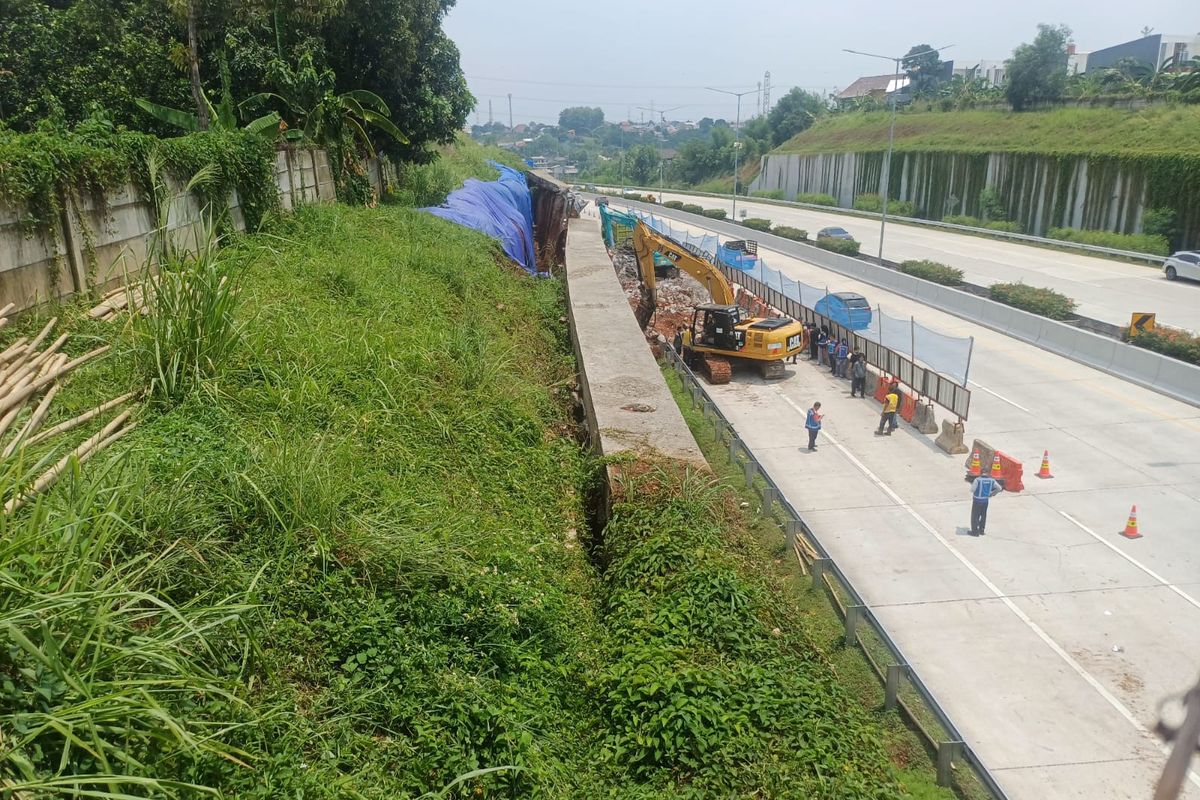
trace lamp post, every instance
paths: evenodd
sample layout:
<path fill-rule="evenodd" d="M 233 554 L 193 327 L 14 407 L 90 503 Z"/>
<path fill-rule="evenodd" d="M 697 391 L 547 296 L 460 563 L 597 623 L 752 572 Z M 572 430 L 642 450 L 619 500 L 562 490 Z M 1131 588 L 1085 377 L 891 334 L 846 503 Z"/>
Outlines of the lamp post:
<path fill-rule="evenodd" d="M 734 174 L 732 208 L 732 218 L 736 223 L 736 203 L 738 183 L 738 157 L 740 146 L 740 106 L 741 98 L 746 95 L 757 92 L 757 88 L 740 92 L 736 92 L 712 87 L 705 87 L 709 90 L 737 97 L 737 116 L 735 124 L 734 165 Z"/>
<path fill-rule="evenodd" d="M 898 57 L 875 54 L 843 48 L 844 52 L 881 59 L 894 62 L 894 76 L 892 84 L 892 105 L 888 144 L 881 181 L 881 223 L 878 252 L 878 259 L 882 262 L 888 199 L 890 188 L 890 172 L 893 152 L 894 136 L 898 98 L 901 61 L 933 53 L 936 54 L 955 45 L 948 45 L 943 47 L 931 49 Z"/>

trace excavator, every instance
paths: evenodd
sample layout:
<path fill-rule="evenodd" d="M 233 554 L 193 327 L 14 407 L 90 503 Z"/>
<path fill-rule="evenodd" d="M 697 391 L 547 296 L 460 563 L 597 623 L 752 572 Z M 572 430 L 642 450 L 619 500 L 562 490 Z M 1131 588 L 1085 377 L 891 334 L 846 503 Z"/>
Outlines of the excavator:
<path fill-rule="evenodd" d="M 685 363 L 702 372 L 710 384 L 718 385 L 730 382 L 734 362 L 757 366 L 764 379 L 782 378 L 785 374 L 784 360 L 803 349 L 805 334 L 801 324 L 786 317 L 751 317 L 735 303 L 734 289 L 721 271 L 699 250 L 679 244 L 657 232 L 639 220 L 634 230 L 634 248 L 641 280 L 641 294 L 636 314 L 639 325 L 644 329 L 649 325 L 657 306 L 656 256 L 669 261 L 677 268 L 693 277 L 707 289 L 712 301 L 695 307 L 691 325 L 691 343 L 684 348 Z"/>

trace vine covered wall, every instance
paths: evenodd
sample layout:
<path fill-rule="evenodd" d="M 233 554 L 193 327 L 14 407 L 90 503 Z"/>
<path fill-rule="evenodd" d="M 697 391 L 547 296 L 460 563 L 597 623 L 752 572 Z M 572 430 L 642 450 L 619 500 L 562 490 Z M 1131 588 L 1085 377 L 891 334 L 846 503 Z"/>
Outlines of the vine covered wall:
<path fill-rule="evenodd" d="M 1025 232 L 1043 236 L 1052 226 L 1140 234 L 1146 209 L 1172 209 L 1176 214 L 1177 240 L 1183 248 L 1200 245 L 1200 155 L 1114 155 L 1068 156 L 1013 152 L 977 153 L 922 151 L 896 151 L 890 178 L 889 198 L 913 202 L 921 216 L 937 220 L 949 215 L 985 216 L 979 197 L 986 186 L 996 191 L 1007 218 L 1018 223 Z M 762 170 L 750 189 L 763 191 L 782 190 L 788 200 L 800 193 L 829 193 L 844 207 L 852 207 L 855 195 L 880 193 L 885 156 L 881 151 L 804 154 L 769 154 L 763 157 Z"/>

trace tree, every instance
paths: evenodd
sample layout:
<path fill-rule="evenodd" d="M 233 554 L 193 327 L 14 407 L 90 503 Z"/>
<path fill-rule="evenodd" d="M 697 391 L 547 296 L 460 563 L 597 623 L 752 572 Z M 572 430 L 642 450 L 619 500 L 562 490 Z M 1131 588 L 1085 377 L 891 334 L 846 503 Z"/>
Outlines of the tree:
<path fill-rule="evenodd" d="M 1039 24 L 1037 35 L 1032 43 L 1023 43 L 1014 50 L 1013 55 L 1006 63 L 1007 78 L 1006 95 L 1014 111 L 1021 111 L 1040 101 L 1055 100 L 1062 96 L 1067 80 L 1067 41 L 1071 33 L 1067 26 Z"/>
<path fill-rule="evenodd" d="M 943 67 L 939 52 L 927 44 L 920 44 L 912 46 L 901 62 L 909 81 L 909 90 L 916 97 L 929 97 L 936 93 L 942 81 L 941 75 Z"/>
<path fill-rule="evenodd" d="M 790 90 L 774 105 L 767 118 L 772 143 L 777 146 L 810 127 L 817 117 L 826 112 L 826 103 L 818 94 L 805 91 L 797 87 Z"/>
<path fill-rule="evenodd" d="M 559 115 L 559 127 L 563 130 L 574 130 L 580 134 L 594 131 L 604 123 L 603 109 L 596 107 L 576 106 L 562 109 Z"/>
<path fill-rule="evenodd" d="M 630 150 L 628 155 L 631 180 L 637 185 L 646 185 L 657 175 L 660 162 L 660 157 L 657 149 L 650 145 L 638 145 Z"/>

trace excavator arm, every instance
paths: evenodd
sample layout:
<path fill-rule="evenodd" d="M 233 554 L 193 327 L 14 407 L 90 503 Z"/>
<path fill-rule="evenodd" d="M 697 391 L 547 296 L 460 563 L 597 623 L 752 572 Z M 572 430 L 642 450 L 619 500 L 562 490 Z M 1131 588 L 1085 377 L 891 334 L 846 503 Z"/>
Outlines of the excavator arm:
<path fill-rule="evenodd" d="M 655 231 L 639 219 L 635 227 L 633 242 L 641 280 L 641 296 L 636 316 L 639 324 L 643 329 L 647 327 L 657 306 L 657 281 L 654 264 L 654 254 L 658 252 L 672 262 L 676 267 L 690 275 L 704 286 L 715 303 L 729 305 L 735 303 L 735 294 L 732 286 L 719 269 L 709 262 Z"/>

